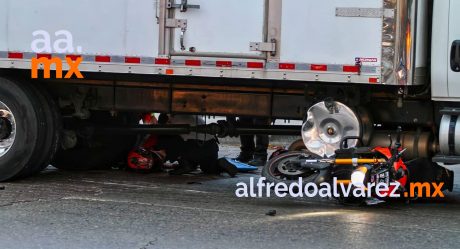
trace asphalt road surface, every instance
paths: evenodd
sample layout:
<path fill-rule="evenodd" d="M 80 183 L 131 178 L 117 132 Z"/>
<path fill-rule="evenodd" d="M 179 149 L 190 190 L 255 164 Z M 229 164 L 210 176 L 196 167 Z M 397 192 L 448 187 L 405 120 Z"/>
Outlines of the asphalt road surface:
<path fill-rule="evenodd" d="M 171 177 L 166 174 L 138 174 L 119 170 L 82 172 L 59 171 L 51 167 L 38 176 L 20 181 L 1 184 L 5 189 L 0 191 L 0 248 L 96 248 L 100 249 L 109 248 L 218 248 L 381 248 L 460 248 L 460 185 L 457 179 L 454 193 L 450 193 L 443 199 L 410 203 L 384 203 L 376 206 L 358 207 L 341 206 L 331 199 L 284 198 L 243 199 L 235 197 L 236 183 L 257 176 L 257 174 L 245 174 L 232 179 L 221 175 L 212 177 L 199 175 Z M 224 155 L 233 155 L 237 149 L 228 147 L 222 151 Z M 276 210 L 276 216 L 265 215 L 271 210 Z"/>

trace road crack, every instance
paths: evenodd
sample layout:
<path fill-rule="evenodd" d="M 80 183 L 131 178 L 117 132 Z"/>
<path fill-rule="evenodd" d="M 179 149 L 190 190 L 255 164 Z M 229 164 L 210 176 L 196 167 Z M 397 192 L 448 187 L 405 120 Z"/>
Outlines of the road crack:
<path fill-rule="evenodd" d="M 19 204 L 23 204 L 37 202 L 44 201 L 41 199 L 36 199 L 34 200 L 21 200 L 9 202 L 5 204 L 0 204 L 0 208 L 3 207 L 7 207 Z"/>

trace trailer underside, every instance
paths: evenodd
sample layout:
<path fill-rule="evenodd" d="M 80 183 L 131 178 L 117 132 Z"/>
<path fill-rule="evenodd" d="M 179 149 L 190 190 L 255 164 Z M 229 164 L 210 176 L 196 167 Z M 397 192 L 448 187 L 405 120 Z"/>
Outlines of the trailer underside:
<path fill-rule="evenodd" d="M 42 118 L 46 119 L 47 108 L 56 108 L 55 116 L 63 123 L 51 125 L 51 134 L 61 133 L 59 144 L 52 143 L 53 150 L 59 149 L 57 153 L 63 164 L 76 159 L 76 155 L 90 157 L 97 151 L 107 151 L 101 161 L 105 161 L 107 155 L 122 155 L 126 149 L 132 147 L 136 134 L 154 133 L 177 134 L 198 131 L 220 136 L 246 134 L 250 132 L 282 135 L 287 134 L 300 134 L 300 127 L 275 126 L 271 127 L 232 127 L 233 124 L 223 123 L 208 127 L 187 127 L 178 131 L 175 127 L 139 127 L 139 115 L 143 113 L 191 114 L 198 115 L 237 117 L 259 117 L 290 120 L 305 120 L 310 107 L 320 102 L 340 102 L 351 108 L 359 121 L 360 135 L 367 146 L 375 146 L 389 143 L 388 135 L 395 136 L 395 127 L 402 126 L 404 130 L 403 137 L 403 146 L 408 149 L 406 159 L 424 157 L 431 158 L 439 152 L 438 133 L 442 116 L 441 109 L 460 107 L 457 103 L 431 102 L 429 86 L 405 86 L 306 82 L 265 80 L 256 80 L 139 75 L 88 73 L 85 79 L 57 80 L 33 80 L 23 77 L 31 72 L 27 70 L 2 70 L 2 77 L 12 84 L 18 84 L 32 100 L 39 96 L 49 96 L 50 102 L 35 108 L 42 108 L 45 114 Z M 3 125 L 4 131 L 8 134 L 7 126 Z M 35 88 L 39 88 L 41 93 L 35 93 Z M 90 146 L 96 145 L 100 146 L 96 150 Z M 90 165 L 99 164 L 98 160 Z M 229 129 L 237 132 L 229 133 Z M 38 97 L 38 102 L 44 102 Z M 51 119 L 45 122 L 55 122 Z"/>

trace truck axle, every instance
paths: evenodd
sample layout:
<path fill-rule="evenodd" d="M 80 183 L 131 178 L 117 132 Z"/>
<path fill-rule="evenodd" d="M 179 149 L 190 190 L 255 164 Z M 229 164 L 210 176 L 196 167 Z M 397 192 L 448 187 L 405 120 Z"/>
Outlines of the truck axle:
<path fill-rule="evenodd" d="M 241 135 L 300 135 L 301 126 L 285 126 L 281 125 L 269 126 L 245 126 L 235 125 L 229 122 L 222 122 L 203 125 L 194 126 L 186 124 L 182 125 L 139 125 L 133 126 L 111 127 L 96 127 L 96 132 L 104 133 L 127 134 L 146 134 L 169 135 L 182 135 L 192 133 L 200 133 L 214 135 L 221 137 L 233 137 Z"/>

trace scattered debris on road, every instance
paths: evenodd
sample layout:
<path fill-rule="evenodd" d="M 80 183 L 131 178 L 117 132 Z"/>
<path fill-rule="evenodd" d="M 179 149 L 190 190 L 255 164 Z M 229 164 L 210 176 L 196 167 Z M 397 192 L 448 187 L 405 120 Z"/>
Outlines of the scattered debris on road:
<path fill-rule="evenodd" d="M 266 215 L 269 216 L 276 216 L 276 212 L 277 214 L 276 210 L 271 210 L 267 212 Z"/>

